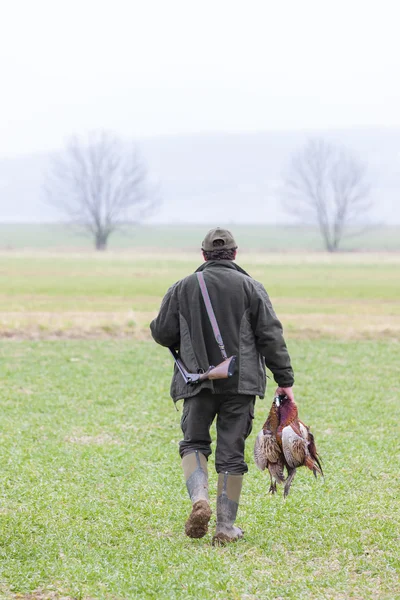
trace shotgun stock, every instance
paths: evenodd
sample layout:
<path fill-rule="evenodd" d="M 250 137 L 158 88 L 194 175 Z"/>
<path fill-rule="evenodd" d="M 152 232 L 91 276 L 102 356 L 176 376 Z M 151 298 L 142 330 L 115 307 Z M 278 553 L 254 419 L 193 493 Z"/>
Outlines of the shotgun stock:
<path fill-rule="evenodd" d="M 232 376 L 235 370 L 236 362 L 236 355 L 228 358 L 221 363 L 215 367 L 211 367 L 206 373 L 207 375 L 207 379 L 213 380 L 220 379 L 224 379 L 228 378 Z"/>
<path fill-rule="evenodd" d="M 173 347 L 168 347 L 180 372 L 186 384 L 194 385 L 206 380 L 226 379 L 232 376 L 235 370 L 236 362 L 236 356 L 229 357 L 217 366 L 211 366 L 203 373 L 191 373 L 187 370 L 178 353 Z"/>

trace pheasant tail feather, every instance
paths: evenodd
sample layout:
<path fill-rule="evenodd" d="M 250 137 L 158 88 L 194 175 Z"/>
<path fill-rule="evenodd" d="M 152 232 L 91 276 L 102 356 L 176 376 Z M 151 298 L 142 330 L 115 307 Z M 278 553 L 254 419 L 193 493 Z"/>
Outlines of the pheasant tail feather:
<path fill-rule="evenodd" d="M 314 473 L 315 477 L 316 477 L 318 472 L 321 476 L 323 476 L 322 468 L 321 467 L 318 459 L 315 459 L 310 456 L 306 456 L 304 464 Z"/>

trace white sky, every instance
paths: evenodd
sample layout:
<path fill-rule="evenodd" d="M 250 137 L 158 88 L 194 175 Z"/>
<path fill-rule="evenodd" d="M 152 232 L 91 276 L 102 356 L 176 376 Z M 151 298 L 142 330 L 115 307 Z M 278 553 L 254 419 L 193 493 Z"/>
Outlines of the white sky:
<path fill-rule="evenodd" d="M 130 0 L 0 0 L 0 156 L 9 156 L 59 147 L 70 134 L 99 128 L 113 130 L 127 137 L 209 131 L 251 131 L 277 129 L 331 128 L 368 125 L 400 125 L 400 3 L 395 0 Z"/>

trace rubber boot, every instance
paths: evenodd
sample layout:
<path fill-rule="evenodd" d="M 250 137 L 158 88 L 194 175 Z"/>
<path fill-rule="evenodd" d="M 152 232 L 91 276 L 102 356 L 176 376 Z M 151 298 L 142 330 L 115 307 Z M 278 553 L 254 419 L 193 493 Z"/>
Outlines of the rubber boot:
<path fill-rule="evenodd" d="M 196 450 L 196 451 L 184 456 L 182 460 L 182 464 L 188 492 L 192 503 L 192 511 L 185 525 L 185 531 L 186 535 L 192 538 L 202 538 L 208 532 L 208 525 L 212 512 L 209 504 L 207 459 L 204 455 Z"/>
<path fill-rule="evenodd" d="M 222 545 L 226 543 L 233 542 L 243 537 L 243 531 L 239 527 L 235 527 L 234 523 L 236 519 L 243 479 L 243 475 L 230 474 L 227 472 L 219 474 L 218 481 L 217 516 L 216 532 L 213 538 L 213 545 Z"/>

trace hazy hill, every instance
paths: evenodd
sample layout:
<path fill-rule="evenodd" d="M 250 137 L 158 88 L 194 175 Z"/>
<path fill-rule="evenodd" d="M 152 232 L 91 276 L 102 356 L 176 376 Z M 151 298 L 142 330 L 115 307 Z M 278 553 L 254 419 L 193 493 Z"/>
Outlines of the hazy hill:
<path fill-rule="evenodd" d="M 140 140 L 139 144 L 151 174 L 159 180 L 164 203 L 159 213 L 151 221 L 163 223 L 195 222 L 270 223 L 287 221 L 288 217 L 282 211 L 279 205 L 279 194 L 280 178 L 291 154 L 306 141 L 310 134 L 290 132 L 272 132 L 251 134 L 205 134 L 151 138 Z M 400 223 L 400 129 L 370 129 L 366 128 L 322 133 L 317 134 L 339 142 L 355 152 L 359 158 L 368 163 L 376 206 L 372 218 L 387 223 Z M 0 160 L 0 221 L 33 222 L 57 220 L 57 213 L 44 203 L 41 188 L 44 174 L 48 161 L 48 155 L 38 154 Z"/>

